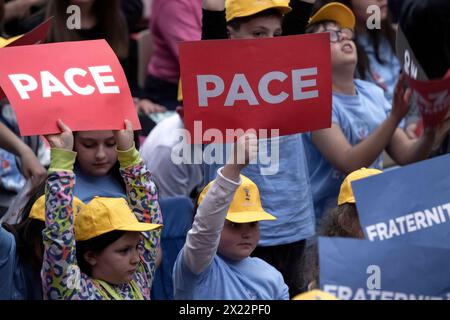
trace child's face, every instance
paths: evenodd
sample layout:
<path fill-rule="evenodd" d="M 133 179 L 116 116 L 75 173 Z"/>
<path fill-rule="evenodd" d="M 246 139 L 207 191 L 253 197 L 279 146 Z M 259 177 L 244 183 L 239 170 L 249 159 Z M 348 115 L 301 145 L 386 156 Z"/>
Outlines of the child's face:
<path fill-rule="evenodd" d="M 356 67 L 357 59 L 357 53 L 356 46 L 354 42 L 351 37 L 353 36 L 351 31 L 347 29 L 346 31 L 341 29 L 338 24 L 331 22 L 325 24 L 321 24 L 319 28 L 315 33 L 326 32 L 338 32 L 338 38 L 336 42 L 330 42 L 331 50 L 331 59 L 333 68 L 339 68 L 348 65 L 352 67 Z"/>
<path fill-rule="evenodd" d="M 373 10 L 369 10 L 367 13 L 367 8 L 372 5 L 377 5 L 380 9 L 380 17 L 381 21 L 386 19 L 388 13 L 387 0 L 353 0 L 351 1 L 353 8 L 354 12 L 359 24 L 364 25 L 366 24 L 366 22 L 373 13 Z"/>
<path fill-rule="evenodd" d="M 242 23 L 238 30 L 229 27 L 230 37 L 232 39 L 242 39 L 265 38 L 271 38 L 277 36 L 281 36 L 282 31 L 281 24 L 281 17 L 274 15 L 272 16 L 265 16 L 257 17 L 245 23 Z"/>
<path fill-rule="evenodd" d="M 77 153 L 77 160 L 82 171 L 86 174 L 93 176 L 105 176 L 117 161 L 117 153 L 115 149 L 116 145 L 115 139 L 112 131 L 84 131 L 82 132 L 76 132 L 74 140 L 74 148 Z"/>
<path fill-rule="evenodd" d="M 138 232 L 126 232 L 123 236 L 108 246 L 100 253 L 95 255 L 95 256 L 90 262 L 92 269 L 92 274 L 94 278 L 103 280 L 113 284 L 123 284 L 131 281 L 140 261 L 139 247 L 141 242 L 141 234 Z"/>
<path fill-rule="evenodd" d="M 223 228 L 219 245 L 218 250 L 219 253 L 229 259 L 238 261 L 250 256 L 250 255 L 256 247 L 260 238 L 259 226 L 258 222 L 244 223 L 235 223 L 225 220 L 224 228 Z"/>

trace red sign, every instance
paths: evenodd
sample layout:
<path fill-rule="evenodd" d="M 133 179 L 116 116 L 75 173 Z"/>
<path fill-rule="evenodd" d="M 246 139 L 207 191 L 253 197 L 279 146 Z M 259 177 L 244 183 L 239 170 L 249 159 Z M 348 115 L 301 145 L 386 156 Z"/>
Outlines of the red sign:
<path fill-rule="evenodd" d="M 53 17 L 51 17 L 26 34 L 13 41 L 4 47 L 20 46 L 29 45 L 40 43 L 43 42 L 47 35 L 49 29 L 51 25 Z M 5 95 L 2 89 L 0 87 L 0 99 L 6 96 Z"/>
<path fill-rule="evenodd" d="M 0 83 L 16 113 L 21 136 L 56 133 L 60 131 L 57 126 L 57 119 L 63 120 L 73 131 L 122 129 L 124 125 L 124 119 L 130 119 L 135 130 L 140 129 L 140 125 L 127 82 L 121 66 L 115 54 L 105 40 L 96 40 L 45 44 L 30 46 L 6 48 L 0 50 L 0 61 L 10 61 L 14 63 L 0 63 Z"/>
<path fill-rule="evenodd" d="M 218 129 L 226 138 L 228 129 L 279 129 L 279 135 L 285 135 L 331 127 L 331 98 L 332 94 L 331 77 L 331 62 L 329 34 L 312 34 L 311 35 L 291 36 L 266 39 L 232 40 L 218 40 L 186 42 L 180 44 L 180 63 L 185 112 L 184 121 L 186 127 L 194 138 L 193 143 L 200 143 L 198 136 L 194 135 L 194 122 L 201 124 L 202 136 L 207 129 Z"/>
<path fill-rule="evenodd" d="M 413 92 L 412 98 L 415 104 L 417 104 L 421 113 L 424 127 L 433 127 L 439 125 L 446 116 L 450 107 L 450 76 L 446 76 L 443 80 L 436 80 L 420 81 L 409 78 L 408 80 Z"/>

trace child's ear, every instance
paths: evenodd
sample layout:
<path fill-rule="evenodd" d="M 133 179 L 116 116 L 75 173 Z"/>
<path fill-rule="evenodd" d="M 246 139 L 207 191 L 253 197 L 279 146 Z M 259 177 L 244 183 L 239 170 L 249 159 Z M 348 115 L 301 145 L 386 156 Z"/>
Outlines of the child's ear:
<path fill-rule="evenodd" d="M 96 254 L 92 251 L 86 251 L 83 256 L 86 262 L 92 267 L 94 267 L 97 263 L 97 258 Z"/>

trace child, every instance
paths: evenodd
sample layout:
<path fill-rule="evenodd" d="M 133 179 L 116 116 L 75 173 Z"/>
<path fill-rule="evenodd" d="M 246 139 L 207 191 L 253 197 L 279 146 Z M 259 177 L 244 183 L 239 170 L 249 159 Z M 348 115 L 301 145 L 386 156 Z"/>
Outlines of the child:
<path fill-rule="evenodd" d="M 274 159 L 270 165 L 260 163 L 247 166 L 242 173 L 257 184 L 260 191 L 264 209 L 269 212 L 273 212 L 278 220 L 269 222 L 262 221 L 260 225 L 261 229 L 261 239 L 258 246 L 252 255 L 265 260 L 281 272 L 289 288 L 291 297 L 302 291 L 299 279 L 301 261 L 306 240 L 315 234 L 314 211 L 305 153 L 301 134 L 297 134 L 260 140 L 261 146 L 273 150 L 277 147 L 280 158 L 276 164 Z M 312 5 L 298 0 L 286 1 L 262 0 L 257 2 L 244 0 L 203 0 L 204 11 L 203 22 L 203 39 L 220 38 L 227 38 L 227 32 L 230 39 L 243 38 L 250 39 L 275 37 L 287 33 L 302 32 L 307 21 L 304 17 L 309 15 Z M 222 164 L 207 165 L 204 169 L 204 179 L 206 184 L 215 178 L 217 170 Z M 282 30 L 283 19 L 289 17 L 290 30 Z M 279 167 L 276 172 L 268 166 L 275 166 Z M 298 26 L 292 28 L 296 21 Z M 292 12 L 288 4 L 292 5 Z M 226 11 L 220 11 L 226 7 Z"/>
<path fill-rule="evenodd" d="M 335 206 L 340 185 L 345 175 L 361 167 L 372 167 L 380 169 L 382 165 L 382 153 L 384 148 L 395 162 L 401 165 L 425 159 L 430 153 L 436 130 L 432 128 L 427 128 L 423 136 L 418 139 L 410 140 L 401 129 L 397 128 L 401 120 L 407 114 L 410 90 L 405 90 L 403 75 L 396 86 L 392 109 L 380 88 L 368 82 L 353 79 L 357 61 L 357 54 L 355 45 L 353 41 L 355 18 L 350 9 L 340 3 L 330 3 L 320 9 L 311 17 L 307 33 L 328 32 L 330 35 L 331 45 L 333 99 L 331 128 L 318 130 L 304 136 L 306 154 L 308 159 L 308 163 L 316 213 L 316 218 L 320 219 L 327 209 Z"/>
<path fill-rule="evenodd" d="M 356 24 L 355 41 L 358 50 L 357 77 L 363 80 L 371 82 L 377 85 L 382 89 L 387 100 L 392 103 L 395 85 L 397 83 L 401 69 L 400 63 L 395 54 L 395 46 L 396 32 L 394 28 L 388 11 L 387 0 L 339 0 L 339 2 L 350 8 L 354 13 L 356 17 Z M 372 27 L 370 23 L 374 23 L 373 11 L 368 10 L 369 6 L 376 5 L 380 10 L 380 25 Z M 319 1 L 323 5 L 332 1 L 329 0 Z"/>
<path fill-rule="evenodd" d="M 46 196 L 46 227 L 43 232 L 45 249 L 42 273 L 44 297 L 48 299 L 79 299 L 83 300 L 114 299 L 149 299 L 151 286 L 155 271 L 155 263 L 160 235 L 160 230 L 149 232 L 161 228 L 162 219 L 157 199 L 156 188 L 133 143 L 133 132 L 129 121 L 125 120 L 126 129 L 114 132 L 119 161 L 121 165 L 121 173 L 127 185 L 128 205 L 124 198 L 108 198 L 96 197 L 81 210 L 74 223 L 72 212 L 73 186 L 76 178 L 72 170 L 76 155 L 72 150 L 74 142 L 73 133 L 62 122 L 57 121 L 62 133 L 46 136 L 51 146 L 52 159 L 47 181 Z"/>
<path fill-rule="evenodd" d="M 250 255 L 257 245 L 259 238 L 259 228 L 258 221 L 277 219 L 262 209 L 257 186 L 249 179 L 239 174 L 241 170 L 257 153 L 257 140 L 255 135 L 244 135 L 237 142 L 235 152 L 245 145 L 246 161 L 244 165 L 235 164 L 231 161 L 218 171 L 216 179 L 205 187 L 198 200 L 199 204 L 192 228 L 188 233 L 185 245 L 179 254 L 174 267 L 174 299 L 208 299 L 235 300 L 288 299 L 288 288 L 284 282 L 281 274 L 274 268 L 259 258 L 251 258 Z"/>
<path fill-rule="evenodd" d="M 360 224 L 355 199 L 351 185 L 352 182 L 361 179 L 374 175 L 382 173 L 382 171 L 375 169 L 370 169 L 362 168 L 349 174 L 342 183 L 338 199 L 338 205 L 329 212 L 322 221 L 318 233 L 320 236 L 331 237 L 343 237 L 364 239 L 364 235 Z M 304 268 L 305 272 L 304 276 L 305 286 L 308 286 L 308 290 L 318 288 L 319 271 L 318 254 L 317 242 L 309 248 L 305 259 L 306 267 Z"/>
<path fill-rule="evenodd" d="M 126 197 L 124 179 L 120 176 L 118 158 L 116 150 L 116 142 L 114 133 L 110 130 L 99 130 L 95 131 L 80 131 L 74 133 L 74 150 L 77 154 L 74 166 L 74 172 L 77 177 L 77 183 L 74 187 L 74 194 L 80 198 L 83 202 L 88 203 L 94 196 L 111 197 Z"/>
<path fill-rule="evenodd" d="M 44 184 L 42 183 L 35 193 L 30 198 L 22 212 L 23 220 L 16 224 L 3 224 L 0 228 L 0 300 L 42 300 L 42 287 L 40 273 L 42 265 L 43 254 L 44 248 L 42 240 L 42 232 L 45 226 L 45 207 Z M 83 204 L 78 198 L 74 198 L 74 202 L 77 213 Z"/>

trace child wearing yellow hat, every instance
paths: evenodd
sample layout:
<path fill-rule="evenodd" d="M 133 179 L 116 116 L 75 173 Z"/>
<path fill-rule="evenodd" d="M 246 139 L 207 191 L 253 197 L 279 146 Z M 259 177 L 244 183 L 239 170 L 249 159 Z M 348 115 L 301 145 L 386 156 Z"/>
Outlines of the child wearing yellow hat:
<path fill-rule="evenodd" d="M 315 232 L 314 211 L 303 142 L 302 138 L 303 134 L 296 134 L 260 141 L 264 144 L 277 146 L 280 158 L 277 164 L 279 168 L 270 172 L 267 165 L 260 163 L 246 167 L 243 173 L 258 185 L 265 210 L 276 213 L 277 220 L 270 222 L 264 221 L 260 222 L 261 234 L 261 240 L 252 255 L 265 260 L 281 272 L 286 283 L 289 287 L 289 292 L 291 297 L 299 293 L 302 289 L 299 281 L 300 267 L 307 238 L 313 237 Z M 315 0 L 262 0 L 258 1 L 240 0 L 203 0 L 203 12 L 202 39 L 247 39 L 270 38 L 282 35 L 303 34 Z M 224 164 L 218 163 L 204 165 L 204 179 L 206 184 L 216 177 L 217 169 Z"/>
<path fill-rule="evenodd" d="M 330 37 L 332 72 L 332 127 L 312 132 L 304 136 L 304 142 L 313 194 L 316 217 L 318 221 L 328 209 L 335 207 L 340 185 L 346 175 L 361 167 L 383 168 L 383 149 L 387 152 L 397 164 L 402 165 L 426 159 L 431 151 L 436 132 L 436 128 L 427 128 L 419 139 L 409 139 L 399 125 L 401 121 L 408 111 L 411 92 L 407 87 L 405 77 L 401 76 L 396 86 L 392 105 L 386 99 L 382 90 L 372 83 L 354 78 L 358 57 L 357 49 L 354 41 L 355 17 L 352 11 L 342 3 L 332 2 L 320 8 L 310 18 L 307 33 L 327 33 Z"/>
<path fill-rule="evenodd" d="M 342 237 L 364 239 L 364 235 L 360 223 L 356 206 L 356 202 L 352 187 L 352 182 L 361 179 L 378 174 L 383 173 L 379 169 L 362 168 L 351 173 L 346 177 L 341 185 L 338 200 L 338 205 L 329 211 L 321 222 L 318 232 L 318 236 L 333 237 Z M 303 275 L 305 284 L 310 289 L 317 288 L 319 276 L 318 249 L 316 243 L 309 248 L 306 254 L 305 263 L 305 274 Z"/>
<path fill-rule="evenodd" d="M 156 267 L 155 262 L 159 245 L 162 218 L 158 203 L 156 186 L 133 144 L 133 130 L 129 121 L 125 120 L 125 130 L 119 130 L 114 132 L 122 175 L 127 185 L 128 202 L 123 198 L 110 198 L 96 197 L 82 208 L 74 221 L 72 206 L 73 191 L 75 176 L 72 170 L 76 155 L 73 151 L 74 138 L 70 129 L 59 120 L 58 125 L 62 132 L 58 134 L 45 136 L 51 145 L 51 162 L 46 190 L 46 225 L 43 234 L 45 248 L 44 261 L 42 270 L 44 298 L 49 299 L 101 300 L 105 299 L 122 300 L 135 300 L 150 299 L 150 291 Z"/>
<path fill-rule="evenodd" d="M 175 263 L 173 276 L 174 284 L 174 299 L 195 300 L 199 299 L 244 300 L 281 299 L 289 299 L 288 288 L 279 272 L 262 259 L 249 257 L 259 241 L 259 221 L 270 220 L 276 220 L 274 216 L 266 212 L 262 207 L 257 186 L 248 178 L 240 174 L 241 169 L 257 154 L 257 140 L 255 135 L 244 135 L 238 140 L 234 150 L 245 150 L 246 158 L 245 164 L 239 164 L 231 159 L 223 168 L 219 169 L 217 178 L 205 187 L 198 199 L 199 204 L 192 228 L 188 233 L 185 244 Z"/>
<path fill-rule="evenodd" d="M 38 188 L 30 197 L 19 214 L 21 218 L 17 223 L 12 224 L 4 222 L 0 227 L 0 300 L 42 300 L 42 285 L 40 273 L 42 265 L 44 248 L 42 237 L 42 232 L 45 226 L 45 198 L 44 194 L 45 184 L 41 183 Z M 76 197 L 74 201 L 76 213 L 84 204 Z"/>

